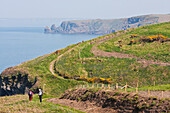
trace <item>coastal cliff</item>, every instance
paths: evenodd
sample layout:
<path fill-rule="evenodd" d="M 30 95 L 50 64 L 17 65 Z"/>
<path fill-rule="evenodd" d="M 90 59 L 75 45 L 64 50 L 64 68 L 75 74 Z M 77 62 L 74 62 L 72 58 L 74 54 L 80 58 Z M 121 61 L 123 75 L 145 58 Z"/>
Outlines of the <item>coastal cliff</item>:
<path fill-rule="evenodd" d="M 87 34 L 108 34 L 116 31 L 123 30 L 134 27 L 138 27 L 140 26 L 153 24 L 158 23 L 166 22 L 170 21 L 170 15 L 166 14 L 168 15 L 147 15 L 132 17 L 129 18 L 115 19 L 104 20 L 100 19 L 88 20 L 81 20 L 67 21 L 63 21 L 59 27 L 56 27 L 54 23 L 51 27 L 48 27 L 48 26 L 44 28 L 44 33 L 55 33 L 72 34 L 78 33 Z"/>

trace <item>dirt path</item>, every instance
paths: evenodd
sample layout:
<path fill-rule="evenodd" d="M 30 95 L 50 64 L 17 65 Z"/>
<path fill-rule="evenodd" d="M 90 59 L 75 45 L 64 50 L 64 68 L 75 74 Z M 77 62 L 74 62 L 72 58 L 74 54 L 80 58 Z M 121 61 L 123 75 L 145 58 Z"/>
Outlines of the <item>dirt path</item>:
<path fill-rule="evenodd" d="M 108 38 L 104 38 L 103 40 L 99 40 L 99 41 L 95 43 L 97 44 L 93 46 L 91 50 L 92 53 L 96 56 L 108 57 L 112 57 L 112 56 L 116 58 L 123 58 L 136 59 L 138 60 L 137 63 L 142 63 L 144 68 L 145 67 L 146 67 L 150 65 L 157 64 L 161 66 L 166 66 L 170 65 L 170 63 L 166 63 L 162 62 L 158 61 L 160 62 L 155 62 L 151 60 L 142 59 L 138 57 L 128 54 L 115 52 L 108 52 L 97 49 L 99 48 L 96 46 L 103 42 L 112 38 L 119 36 L 120 35 L 115 35 L 115 36 Z"/>
<path fill-rule="evenodd" d="M 68 50 L 64 53 L 60 55 L 50 63 L 49 69 L 51 73 L 55 76 L 56 76 L 55 72 L 54 71 L 54 63 L 58 61 L 62 56 L 70 52 L 76 47 L 78 46 L 78 45 Z"/>
<path fill-rule="evenodd" d="M 57 104 L 59 104 L 71 107 L 84 112 L 91 113 L 117 113 L 114 109 L 108 108 L 104 108 L 96 106 L 96 104 L 94 103 L 92 103 L 88 101 L 79 101 L 79 102 L 67 99 L 65 99 L 53 98 L 46 101 L 54 103 Z"/>

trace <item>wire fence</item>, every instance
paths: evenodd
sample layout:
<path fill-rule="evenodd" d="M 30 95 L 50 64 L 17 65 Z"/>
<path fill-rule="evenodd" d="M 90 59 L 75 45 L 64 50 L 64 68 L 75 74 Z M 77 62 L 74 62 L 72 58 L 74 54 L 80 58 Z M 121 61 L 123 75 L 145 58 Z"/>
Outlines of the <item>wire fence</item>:
<path fill-rule="evenodd" d="M 131 91 L 139 94 L 141 93 L 146 96 L 158 96 L 159 95 L 160 98 L 163 98 L 165 96 L 164 93 L 166 91 L 161 91 L 157 92 L 160 94 L 156 95 L 158 94 L 155 94 L 151 93 L 155 91 L 149 89 L 149 87 L 147 90 L 140 92 L 138 89 L 138 82 L 136 87 L 132 87 L 127 84 L 127 83 L 123 86 L 119 86 L 117 82 L 116 85 L 108 84 L 88 84 L 80 85 L 76 85 L 75 88 L 98 88 L 110 90 L 117 90 L 121 89 L 121 91 L 123 91 L 128 92 L 128 88 L 134 88 L 135 90 L 136 91 L 133 90 Z M 154 85 L 155 87 L 155 83 L 154 81 Z"/>

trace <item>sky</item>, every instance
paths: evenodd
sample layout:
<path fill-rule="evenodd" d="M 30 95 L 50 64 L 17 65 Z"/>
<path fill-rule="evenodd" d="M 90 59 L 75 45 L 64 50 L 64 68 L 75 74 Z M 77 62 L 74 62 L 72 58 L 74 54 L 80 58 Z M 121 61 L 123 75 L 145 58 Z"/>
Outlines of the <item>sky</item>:
<path fill-rule="evenodd" d="M 154 14 L 169 14 L 170 12 L 170 0 L 0 0 L 0 18 L 79 18 L 100 19 L 108 19 L 121 18 L 135 16 L 139 15 Z"/>

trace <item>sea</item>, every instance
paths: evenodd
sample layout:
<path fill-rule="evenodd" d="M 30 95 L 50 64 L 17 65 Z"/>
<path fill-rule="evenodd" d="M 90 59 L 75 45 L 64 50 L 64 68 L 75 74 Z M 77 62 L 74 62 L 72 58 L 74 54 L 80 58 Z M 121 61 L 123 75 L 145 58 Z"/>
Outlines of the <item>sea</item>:
<path fill-rule="evenodd" d="M 35 58 L 55 51 L 59 49 L 67 47 L 69 45 L 77 43 L 83 41 L 89 40 L 93 38 L 100 36 L 98 35 L 78 34 L 44 34 L 44 28 L 45 26 L 49 26 L 56 23 L 56 27 L 60 25 L 62 21 L 71 20 L 76 20 L 74 19 L 60 19 L 54 18 L 52 19 L 0 19 L 0 73 L 5 69 L 9 67 L 15 66 L 26 61 L 30 60 Z"/>

